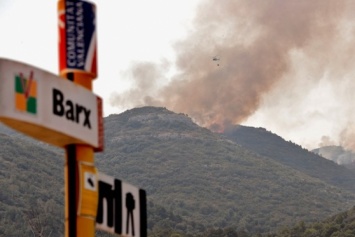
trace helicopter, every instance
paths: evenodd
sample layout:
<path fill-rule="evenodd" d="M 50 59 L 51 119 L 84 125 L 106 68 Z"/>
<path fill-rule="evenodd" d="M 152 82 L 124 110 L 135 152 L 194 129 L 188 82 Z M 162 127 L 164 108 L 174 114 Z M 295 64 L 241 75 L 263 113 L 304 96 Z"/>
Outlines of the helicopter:
<path fill-rule="evenodd" d="M 220 57 L 216 56 L 215 56 L 211 59 L 214 61 L 219 61 L 220 59 Z M 219 63 L 217 63 L 217 66 L 219 66 Z"/>

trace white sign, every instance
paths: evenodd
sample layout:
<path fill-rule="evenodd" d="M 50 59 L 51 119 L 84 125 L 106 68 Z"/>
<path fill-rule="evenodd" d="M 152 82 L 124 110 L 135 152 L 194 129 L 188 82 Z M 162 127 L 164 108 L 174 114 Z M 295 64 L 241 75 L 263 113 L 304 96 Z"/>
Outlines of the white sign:
<path fill-rule="evenodd" d="M 101 173 L 99 173 L 99 195 L 98 208 L 96 220 L 96 228 L 125 237 L 147 237 L 147 224 L 146 201 L 146 192 L 143 190 L 114 178 Z"/>
<path fill-rule="evenodd" d="M 14 61 L 0 58 L 0 121 L 13 128 L 26 134 L 57 146 L 63 147 L 69 144 L 87 144 L 92 146 L 97 150 L 102 150 L 103 142 L 102 99 L 89 90 L 68 80 L 29 65 Z"/>

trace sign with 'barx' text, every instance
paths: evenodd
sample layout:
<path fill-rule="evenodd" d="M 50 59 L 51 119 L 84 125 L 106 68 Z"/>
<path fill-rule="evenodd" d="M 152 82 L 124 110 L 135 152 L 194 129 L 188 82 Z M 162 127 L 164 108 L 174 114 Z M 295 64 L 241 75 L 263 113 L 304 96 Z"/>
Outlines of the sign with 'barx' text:
<path fill-rule="evenodd" d="M 11 60 L 0 58 L 0 121 L 17 130 L 38 139 L 60 147 L 64 147 L 69 144 L 85 144 L 90 145 L 97 150 L 102 150 L 103 142 L 102 99 L 94 94 L 89 90 L 68 80 L 32 66 Z"/>

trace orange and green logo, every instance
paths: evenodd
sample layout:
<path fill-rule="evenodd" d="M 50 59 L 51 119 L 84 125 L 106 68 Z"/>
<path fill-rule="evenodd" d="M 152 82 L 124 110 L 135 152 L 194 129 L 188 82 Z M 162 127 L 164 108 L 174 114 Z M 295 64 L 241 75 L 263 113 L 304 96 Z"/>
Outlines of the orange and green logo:
<path fill-rule="evenodd" d="M 37 112 L 37 82 L 34 80 L 33 75 L 33 71 L 31 71 L 29 77 L 27 78 L 21 73 L 15 75 L 15 106 L 17 110 L 34 114 L 38 113 Z"/>

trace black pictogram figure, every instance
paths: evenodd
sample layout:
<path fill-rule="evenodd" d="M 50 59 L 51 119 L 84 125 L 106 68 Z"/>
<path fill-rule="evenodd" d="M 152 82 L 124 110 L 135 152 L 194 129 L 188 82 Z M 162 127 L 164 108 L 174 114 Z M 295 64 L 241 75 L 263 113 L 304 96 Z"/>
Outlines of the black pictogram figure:
<path fill-rule="evenodd" d="M 91 178 L 90 176 L 88 179 L 88 182 L 93 189 L 94 187 L 94 183 L 92 179 Z"/>
<path fill-rule="evenodd" d="M 134 222 L 133 211 L 135 208 L 135 201 L 133 195 L 131 193 L 127 193 L 126 196 L 126 203 L 127 213 L 126 230 L 126 234 L 130 233 L 129 232 L 129 218 L 131 219 L 132 225 L 132 235 L 135 236 L 134 229 Z"/>

